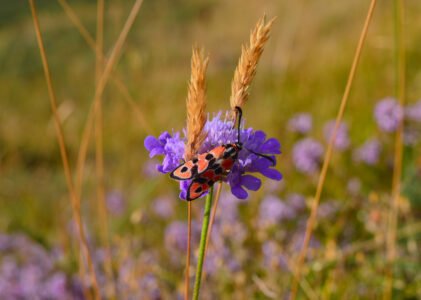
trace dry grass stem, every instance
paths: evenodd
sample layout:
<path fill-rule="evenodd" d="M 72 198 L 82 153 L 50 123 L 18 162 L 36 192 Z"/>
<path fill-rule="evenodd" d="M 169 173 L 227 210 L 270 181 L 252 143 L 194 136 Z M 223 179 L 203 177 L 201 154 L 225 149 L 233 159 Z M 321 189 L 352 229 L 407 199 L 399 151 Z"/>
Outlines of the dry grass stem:
<path fill-rule="evenodd" d="M 187 122 L 186 126 L 187 130 L 187 140 L 185 152 L 185 159 L 190 160 L 198 151 L 201 145 L 206 137 L 206 133 L 203 131 L 206 121 L 206 72 L 209 60 L 209 57 L 205 57 L 202 50 L 194 47 L 191 60 L 191 75 L 188 87 L 188 94 L 186 99 L 187 115 Z"/>
<path fill-rule="evenodd" d="M 96 209 L 98 212 L 98 229 L 105 251 L 104 267 L 107 279 L 110 284 L 112 293 L 109 297 L 116 297 L 116 287 L 113 274 L 109 227 L 108 224 L 108 215 L 105 200 L 104 173 L 103 137 L 103 123 L 102 100 L 100 97 L 97 114 L 95 120 L 95 150 L 97 186 Z M 101 75 L 104 60 L 103 55 L 103 38 L 104 16 L 104 0 L 97 0 L 97 20 L 96 43 L 96 54 L 95 52 L 96 61 L 95 76 L 97 84 Z"/>
<path fill-rule="evenodd" d="M 60 119 L 57 110 L 57 99 L 53 88 L 51 76 L 47 59 L 41 33 L 34 0 L 29 0 L 29 2 L 33 19 L 36 36 L 39 48 L 48 89 L 49 97 L 55 125 L 61 156 L 63 164 L 66 181 L 70 196 L 72 211 L 79 239 L 80 247 L 87 262 L 91 278 L 96 299 L 99 299 L 100 295 L 96 274 L 94 268 L 91 254 L 87 242 L 86 237 L 82 223 L 80 208 L 80 199 L 75 190 L 72 178 L 71 171 L 64 139 L 64 137 Z"/>
<path fill-rule="evenodd" d="M 209 60 L 209 57 L 205 57 L 203 53 L 204 51 L 194 47 L 192 54 L 191 63 L 191 75 L 188 87 L 188 94 L 186 99 L 187 119 L 186 125 L 187 129 L 187 140 L 185 152 L 185 159 L 189 160 L 196 155 L 206 136 L 205 132 L 203 131 L 206 121 L 206 72 Z M 188 299 L 189 295 L 190 272 L 191 242 L 191 202 L 188 202 L 188 240 L 186 260 L 185 283 L 185 299 Z"/>
<path fill-rule="evenodd" d="M 208 231 L 206 243 L 205 248 L 205 253 L 207 253 L 208 246 L 210 239 L 212 229 L 216 214 L 219 201 L 222 189 L 223 182 L 219 182 L 218 186 L 216 190 L 216 193 L 214 201 L 215 202 L 213 207 L 212 210 L 210 222 Z"/>
<path fill-rule="evenodd" d="M 297 294 L 298 286 L 301 278 L 301 274 L 304 261 L 307 254 L 308 247 L 312 232 L 316 223 L 318 206 L 320 201 L 321 193 L 322 193 L 327 172 L 333 152 L 333 147 L 339 127 L 343 117 L 356 71 L 360 58 L 363 46 L 365 41 L 369 26 L 374 10 L 376 4 L 376 0 L 371 0 L 371 1 L 362 31 L 360 36 L 347 82 L 336 119 L 335 126 L 327 148 L 322 168 L 318 182 L 314 199 L 312 202 L 311 212 L 307 222 L 305 234 L 302 248 L 299 254 L 295 270 L 295 274 L 292 283 L 290 299 L 295 299 Z"/>
<path fill-rule="evenodd" d="M 391 197 L 389 211 L 389 216 L 386 239 L 387 262 L 386 275 L 386 283 L 383 298 L 387 300 L 392 298 L 393 282 L 393 265 L 396 258 L 396 233 L 397 229 L 399 204 L 401 185 L 402 170 L 403 148 L 403 137 L 404 125 L 403 120 L 400 120 L 398 128 L 396 132 L 395 139 L 394 167 L 393 172 Z M 404 19 L 404 6 L 403 1 L 395 0 L 395 32 L 396 54 L 396 84 L 397 96 L 400 106 L 404 108 L 405 98 L 405 67 L 405 52 L 404 29 L 403 25 Z"/>
<path fill-rule="evenodd" d="M 254 29 L 251 33 L 250 38 L 249 45 L 243 46 L 241 54 L 234 76 L 231 87 L 230 105 L 232 110 L 234 111 L 235 106 L 242 107 L 248 99 L 250 86 L 255 75 L 258 62 L 263 52 L 265 43 L 269 38 L 271 28 L 275 18 L 271 19 L 268 23 L 263 16 L 257 23 Z"/>
<path fill-rule="evenodd" d="M 114 47 L 99 79 L 95 92 L 93 103 L 89 112 L 87 121 L 83 131 L 81 144 L 79 150 L 77 165 L 76 184 L 76 190 L 80 195 L 83 178 L 83 173 L 86 156 L 90 137 L 93 125 L 93 122 L 97 113 L 101 97 L 111 73 L 113 67 L 117 60 L 123 44 L 127 37 L 129 31 L 133 24 L 143 2 L 143 0 L 137 0 L 134 4 Z"/>
<path fill-rule="evenodd" d="M 129 90 L 123 82 L 119 77 L 115 69 L 111 74 L 111 79 L 113 83 L 117 88 L 118 91 L 123 95 L 123 99 L 127 102 L 136 117 L 136 121 L 140 124 L 141 127 L 146 133 L 151 134 L 153 130 L 150 125 L 146 118 L 130 94 Z M 89 46 L 93 51 L 97 51 L 96 43 L 93 38 L 84 26 L 74 11 L 65 0 L 58 0 L 59 4 L 62 6 L 63 10 L 73 24 L 78 30 L 82 37 Z M 101 54 L 103 60 L 102 63 L 105 66 L 106 62 L 103 52 Z"/>

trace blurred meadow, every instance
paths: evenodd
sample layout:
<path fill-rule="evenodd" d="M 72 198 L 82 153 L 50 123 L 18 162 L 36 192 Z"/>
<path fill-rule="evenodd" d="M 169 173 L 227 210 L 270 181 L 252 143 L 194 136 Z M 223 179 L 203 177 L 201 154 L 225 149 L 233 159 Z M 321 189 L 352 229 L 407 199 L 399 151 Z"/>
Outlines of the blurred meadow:
<path fill-rule="evenodd" d="M 277 156 L 277 168 L 283 175 L 281 182 L 262 177 L 262 187 L 257 191 L 250 191 L 246 200 L 236 199 L 224 183 L 204 265 L 200 299 L 287 299 L 293 285 L 295 272 L 331 131 L 336 117 L 370 1 L 299 1 L 144 0 L 103 91 L 101 107 L 103 124 L 91 131 L 80 192 L 80 211 L 100 291 L 97 295 L 84 255 L 79 252 L 79 241 L 75 224 L 44 73 L 29 2 L 0 0 L 0 299 L 183 299 L 187 240 L 187 202 L 179 199 L 179 184 L 156 170 L 160 157 L 150 158 L 144 145 L 145 137 L 182 131 L 186 123 L 186 99 L 193 45 L 203 46 L 210 58 L 207 76 L 207 111 L 211 119 L 217 112 L 230 110 L 231 82 L 243 45 L 248 42 L 250 33 L 261 16 L 276 17 L 251 86 L 249 101 L 243 107 L 245 126 L 261 130 L 280 141 L 282 154 Z M 404 1 L 404 14 L 399 15 L 399 1 L 378 1 L 371 20 L 327 173 L 307 254 L 300 271 L 297 299 L 421 299 L 421 17 L 421 1 Z M 36 2 L 41 32 L 49 65 L 73 181 L 78 189 L 77 166 L 84 129 L 93 102 L 98 75 L 95 43 L 97 28 L 97 1 L 40 1 Z M 136 1 L 105 1 L 103 19 L 103 52 L 107 60 Z M 193 285 L 205 199 L 192 201 L 192 254 L 190 274 Z M 393 198 L 393 177 L 396 171 L 396 134 L 399 130 L 399 120 L 403 120 L 402 165 L 399 197 Z M 404 49 L 404 82 L 401 81 L 399 48 Z M 404 104 L 401 108 L 397 99 L 404 88 Z M 103 171 L 98 160 L 103 156 Z"/>

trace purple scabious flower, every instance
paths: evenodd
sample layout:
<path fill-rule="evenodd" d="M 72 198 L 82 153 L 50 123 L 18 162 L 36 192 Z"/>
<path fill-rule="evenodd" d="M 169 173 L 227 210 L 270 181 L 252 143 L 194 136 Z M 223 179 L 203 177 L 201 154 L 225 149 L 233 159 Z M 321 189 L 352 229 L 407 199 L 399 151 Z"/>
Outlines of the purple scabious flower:
<path fill-rule="evenodd" d="M 405 109 L 405 116 L 408 120 L 420 123 L 421 121 L 421 98 L 419 101 L 412 105 L 407 106 Z"/>
<path fill-rule="evenodd" d="M 313 174 L 318 170 L 322 155 L 324 150 L 322 145 L 317 141 L 311 138 L 306 138 L 297 142 L 294 146 L 292 155 L 293 163 L 296 169 L 301 172 L 309 174 Z"/>
<path fill-rule="evenodd" d="M 268 155 L 273 159 L 276 165 L 276 159 L 274 155 L 281 153 L 279 140 L 272 138 L 266 139 L 266 134 L 262 131 L 256 131 L 250 128 L 240 130 L 240 137 L 243 148 L 240 152 L 237 159 L 225 180 L 230 185 L 231 193 L 240 199 L 246 199 L 248 196 L 247 190 L 257 191 L 261 185 L 261 179 L 247 173 L 259 173 L 264 176 L 277 181 L 282 179 L 281 173 L 274 168 L 272 162 L 249 151 L 248 149 L 256 153 Z M 186 138 L 181 138 L 178 132 L 171 135 L 166 131 L 157 138 L 149 136 L 144 140 L 145 147 L 150 153 L 150 157 L 157 155 L 164 155 L 164 159 L 162 165 L 158 165 L 158 170 L 163 173 L 168 173 L 172 171 L 182 162 L 183 158 Z M 222 113 L 218 113 L 217 115 L 207 121 L 204 128 L 207 136 L 201 147 L 199 153 L 204 153 L 209 151 L 217 146 L 237 142 L 237 131 L 232 121 L 222 118 Z M 180 199 L 185 199 L 190 181 L 181 181 L 180 186 L 181 190 L 180 195 Z"/>
<path fill-rule="evenodd" d="M 288 128 L 291 132 L 295 132 L 299 133 L 304 134 L 308 133 L 312 128 L 312 117 L 310 114 L 306 113 L 301 113 L 294 115 L 288 122 Z"/>
<path fill-rule="evenodd" d="M 389 133 L 393 132 L 397 129 L 399 124 L 403 117 L 403 110 L 399 103 L 393 98 L 389 97 L 384 99 L 377 103 L 376 108 L 375 106 L 374 114 L 377 124 L 382 131 Z"/>
<path fill-rule="evenodd" d="M 381 146 L 380 142 L 376 139 L 372 139 L 368 140 L 361 146 L 354 151 L 353 158 L 356 162 L 363 162 L 368 165 L 374 165 L 378 163 L 381 150 Z"/>
<path fill-rule="evenodd" d="M 157 170 L 162 173 L 167 173 L 172 171 L 179 165 L 184 153 L 185 143 L 184 139 L 180 138 L 180 134 L 177 132 L 172 135 L 167 132 L 163 132 L 158 138 L 151 136 L 146 137 L 144 144 L 147 150 L 150 152 L 149 155 L 151 158 L 157 155 L 164 155 L 164 159 L 162 164 L 157 166 Z"/>
<path fill-rule="evenodd" d="M 350 145 L 350 141 L 348 132 L 348 128 L 346 124 L 342 122 L 339 125 L 334 143 L 335 148 L 342 151 L 347 149 Z M 335 126 L 336 121 L 332 119 L 332 121 L 327 122 L 324 128 L 324 135 L 327 142 L 329 142 L 333 134 L 333 133 Z"/>
<path fill-rule="evenodd" d="M 295 217 L 295 211 L 279 198 L 275 196 L 270 195 L 265 197 L 260 205 L 259 216 L 259 224 L 264 227 L 272 226 L 284 220 L 289 220 Z"/>

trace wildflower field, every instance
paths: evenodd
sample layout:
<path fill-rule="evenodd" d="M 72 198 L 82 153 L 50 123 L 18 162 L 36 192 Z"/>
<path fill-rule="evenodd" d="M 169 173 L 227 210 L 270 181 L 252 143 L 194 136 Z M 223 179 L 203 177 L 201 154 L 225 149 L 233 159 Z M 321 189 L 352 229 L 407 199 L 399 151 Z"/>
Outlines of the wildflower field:
<path fill-rule="evenodd" d="M 0 299 L 421 299 L 421 52 L 421 2 L 417 0 L 355 1 L 308 1 L 134 0 L 128 1 L 46 0 L 0 1 Z"/>

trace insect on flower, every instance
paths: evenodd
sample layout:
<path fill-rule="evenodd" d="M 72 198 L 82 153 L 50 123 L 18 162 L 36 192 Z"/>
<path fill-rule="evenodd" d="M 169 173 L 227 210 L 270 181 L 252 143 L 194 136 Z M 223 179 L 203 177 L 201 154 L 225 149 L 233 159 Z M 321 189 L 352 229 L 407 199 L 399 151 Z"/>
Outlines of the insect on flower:
<path fill-rule="evenodd" d="M 187 180 L 192 180 L 187 190 L 187 201 L 191 201 L 197 199 L 209 190 L 213 186 L 215 182 L 223 180 L 226 178 L 238 157 L 239 152 L 243 149 L 243 145 L 240 140 L 240 128 L 242 115 L 242 111 L 240 107 L 235 107 L 237 116 L 237 142 L 218 146 L 208 152 L 201 154 L 194 158 L 180 165 L 169 174 L 171 178 L 182 181 Z M 258 156 L 263 157 L 271 161 L 273 166 L 277 163 L 269 156 L 255 152 L 249 149 L 245 148 L 248 151 Z"/>

